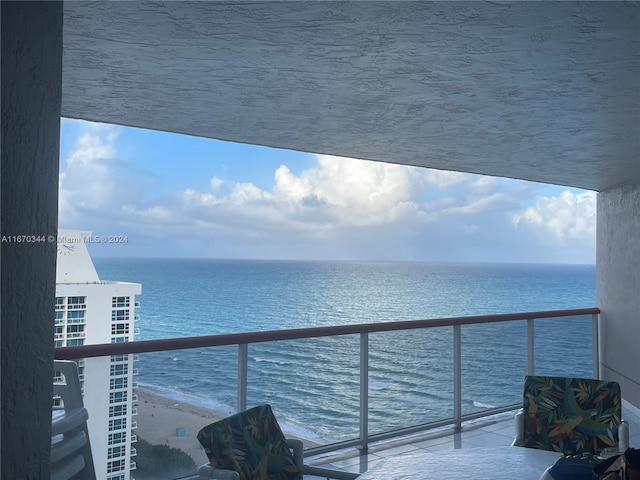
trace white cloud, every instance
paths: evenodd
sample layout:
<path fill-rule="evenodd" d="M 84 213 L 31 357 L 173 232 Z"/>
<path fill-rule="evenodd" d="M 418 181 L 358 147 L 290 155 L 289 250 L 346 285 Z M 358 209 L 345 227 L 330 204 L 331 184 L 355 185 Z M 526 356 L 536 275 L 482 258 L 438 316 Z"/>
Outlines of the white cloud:
<path fill-rule="evenodd" d="M 120 158 L 120 128 L 89 125 L 78 136 L 63 164 L 64 168 L 60 175 L 60 222 L 62 227 L 85 228 L 144 237 L 150 246 L 156 239 L 156 254 L 171 255 L 169 249 L 187 240 L 193 248 L 186 249 L 191 255 L 214 256 L 224 254 L 254 258 L 268 256 L 284 258 L 335 258 L 497 261 L 591 261 L 595 250 L 595 194 L 591 192 L 577 193 L 566 191 L 554 196 L 535 196 L 536 184 L 456 172 L 449 172 L 323 155 L 318 155 L 312 167 L 295 173 L 286 164 L 274 169 L 272 182 L 252 183 L 253 178 L 227 179 L 212 176 L 205 186 L 176 189 L 162 196 L 141 188 L 139 174 Z M 522 208 L 534 199 L 535 205 Z"/>
<path fill-rule="evenodd" d="M 116 192 L 116 185 L 117 179 L 114 173 L 113 164 L 115 157 L 114 143 L 118 136 L 119 130 L 111 126 L 103 126 L 91 125 L 90 132 L 84 133 L 77 139 L 71 152 L 64 162 L 66 169 L 60 174 L 59 185 L 59 215 L 62 223 L 67 222 L 73 223 L 79 210 L 88 209 L 98 210 L 107 208 L 113 202 Z"/>
<path fill-rule="evenodd" d="M 211 178 L 210 183 L 211 188 L 213 191 L 217 191 L 224 184 L 223 180 L 215 176 Z"/>
<path fill-rule="evenodd" d="M 534 233 L 541 241 L 566 243 L 567 242 L 582 241 L 595 242 L 597 193 L 591 191 L 576 193 L 566 190 L 558 196 L 547 197 L 543 196 L 537 197 L 536 204 L 528 208 L 523 212 L 513 216 L 513 222 L 517 228 Z"/>

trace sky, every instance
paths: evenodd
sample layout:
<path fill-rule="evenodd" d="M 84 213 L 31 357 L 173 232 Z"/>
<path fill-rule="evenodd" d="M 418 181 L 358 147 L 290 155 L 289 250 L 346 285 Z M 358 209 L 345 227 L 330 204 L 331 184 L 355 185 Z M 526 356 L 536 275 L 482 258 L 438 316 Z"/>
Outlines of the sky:
<path fill-rule="evenodd" d="M 64 118 L 61 127 L 59 198 L 59 228 L 92 231 L 95 238 L 107 242 L 89 244 L 91 256 L 244 259 L 539 263 L 595 263 L 596 192 L 509 179 L 298 152 L 69 119 Z"/>

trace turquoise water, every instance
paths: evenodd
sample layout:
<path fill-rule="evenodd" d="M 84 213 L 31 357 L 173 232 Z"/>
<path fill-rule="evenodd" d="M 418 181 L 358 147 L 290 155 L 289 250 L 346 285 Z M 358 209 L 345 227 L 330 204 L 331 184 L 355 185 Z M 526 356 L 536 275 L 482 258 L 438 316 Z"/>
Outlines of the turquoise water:
<path fill-rule="evenodd" d="M 591 307 L 595 305 L 595 266 L 587 265 L 446 264 L 374 262 L 307 262 L 158 259 L 95 259 L 100 279 L 142 282 L 139 340 L 225 333 L 529 311 Z M 359 367 L 359 336 L 253 344 L 249 349 L 249 405 L 270 402 L 288 430 L 323 441 L 355 437 L 358 431 Z M 452 328 L 370 334 L 370 434 L 453 416 L 453 389 Z M 475 325 L 462 328 L 463 364 L 463 414 L 520 401 L 522 378 L 526 372 L 526 325 L 524 321 L 497 325 Z M 164 395 L 230 412 L 234 410 L 237 384 L 237 347 L 227 347 L 146 354 L 140 355 L 138 382 Z M 591 375 L 591 317 L 536 320 L 536 374 Z"/>

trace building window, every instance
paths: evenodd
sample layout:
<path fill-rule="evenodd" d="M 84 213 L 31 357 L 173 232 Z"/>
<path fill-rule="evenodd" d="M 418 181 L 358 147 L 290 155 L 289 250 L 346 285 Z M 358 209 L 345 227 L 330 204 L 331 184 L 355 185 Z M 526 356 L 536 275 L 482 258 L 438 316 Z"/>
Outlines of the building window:
<path fill-rule="evenodd" d="M 115 433 L 112 433 L 108 435 L 108 444 L 111 445 L 115 444 L 126 443 L 126 432 L 119 432 Z"/>
<path fill-rule="evenodd" d="M 53 347 L 58 348 L 63 346 L 63 340 L 56 340 Z"/>
<path fill-rule="evenodd" d="M 65 298 L 63 297 L 56 297 L 56 301 L 55 306 L 56 310 L 64 310 L 64 309 L 65 301 L 64 303 Z"/>
<path fill-rule="evenodd" d="M 112 307 L 114 308 L 118 308 L 129 307 L 130 305 L 130 297 L 126 296 L 120 296 L 118 297 L 112 297 Z"/>
<path fill-rule="evenodd" d="M 126 429 L 126 417 L 122 418 L 120 418 L 112 420 L 109 420 L 109 431 L 119 430 L 123 430 Z"/>
<path fill-rule="evenodd" d="M 124 470 L 125 465 L 125 461 L 123 460 L 116 460 L 114 461 L 109 461 L 107 464 L 107 473 L 111 473 Z"/>
<path fill-rule="evenodd" d="M 108 448 L 108 459 L 110 459 L 124 456 L 126 452 L 126 447 L 123 445 L 119 445 L 121 446 L 117 446 Z"/>
<path fill-rule="evenodd" d="M 75 333 L 79 333 L 84 332 L 85 325 L 84 324 L 80 324 L 78 325 L 68 325 L 67 328 L 67 334 Z"/>
<path fill-rule="evenodd" d="M 55 314 L 55 323 L 56 325 L 64 323 L 64 312 L 62 311 L 56 311 Z"/>
<path fill-rule="evenodd" d="M 86 309 L 86 297 L 84 296 L 71 296 L 67 298 L 67 308 L 70 310 Z"/>
<path fill-rule="evenodd" d="M 75 310 L 67 312 L 67 323 L 84 323 L 85 321 L 85 317 L 86 311 L 84 310 Z"/>
<path fill-rule="evenodd" d="M 129 320 L 129 310 L 112 310 L 112 322 L 128 322 Z"/>
<path fill-rule="evenodd" d="M 112 337 L 111 342 L 112 343 L 125 343 L 129 341 L 128 337 Z"/>
<path fill-rule="evenodd" d="M 125 480 L 125 475 L 121 474 L 120 475 L 110 476 L 109 475 L 108 480 Z"/>
<path fill-rule="evenodd" d="M 127 388 L 128 384 L 128 379 L 127 377 L 123 377 L 121 378 L 114 378 L 110 379 L 110 389 L 113 390 Z"/>
<path fill-rule="evenodd" d="M 67 340 L 67 345 L 65 346 L 80 346 L 84 344 L 84 340 L 83 338 L 79 338 L 77 339 L 71 339 Z"/>
<path fill-rule="evenodd" d="M 109 409 L 109 417 L 115 417 L 122 416 L 126 415 L 127 411 L 127 406 L 125 403 L 124 405 L 120 405 L 110 406 Z"/>
<path fill-rule="evenodd" d="M 111 358 L 111 362 L 117 362 L 128 361 L 128 354 L 119 354 L 117 355 L 112 355 Z"/>
<path fill-rule="evenodd" d="M 128 364 L 115 364 L 110 366 L 110 375 L 112 376 L 125 375 L 128 373 Z"/>
<path fill-rule="evenodd" d="M 109 399 L 110 403 L 115 403 L 126 402 L 127 400 L 127 391 L 125 390 L 121 390 L 123 391 L 110 392 Z"/>
<path fill-rule="evenodd" d="M 127 323 L 114 323 L 116 324 L 112 324 L 111 333 L 112 335 L 123 334 L 128 334 L 129 332 L 129 324 Z"/>

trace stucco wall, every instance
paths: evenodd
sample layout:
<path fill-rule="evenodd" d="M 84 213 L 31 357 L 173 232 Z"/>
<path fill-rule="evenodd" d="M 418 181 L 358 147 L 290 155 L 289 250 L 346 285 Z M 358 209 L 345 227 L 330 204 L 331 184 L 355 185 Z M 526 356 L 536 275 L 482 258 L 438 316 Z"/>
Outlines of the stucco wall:
<path fill-rule="evenodd" d="M 597 234 L 597 269 L 596 292 L 597 304 L 601 310 L 601 343 L 602 349 L 601 370 L 605 378 L 620 382 L 624 398 L 640 409 L 640 181 L 599 193 L 598 197 Z"/>
<path fill-rule="evenodd" d="M 58 2 L 1 2 L 1 64 L 2 135 L 1 202 L 0 229 L 6 240 L 1 245 L 1 388 L 2 428 L 1 479 L 47 479 L 49 475 L 53 344 L 52 340 L 55 290 L 56 241 L 47 242 L 46 237 L 57 232 L 57 207 L 62 48 L 62 4 Z M 20 235 L 45 236 L 45 242 L 16 242 L 13 236 Z"/>

